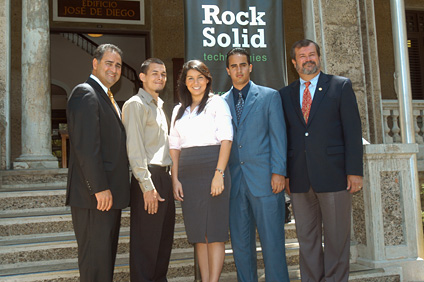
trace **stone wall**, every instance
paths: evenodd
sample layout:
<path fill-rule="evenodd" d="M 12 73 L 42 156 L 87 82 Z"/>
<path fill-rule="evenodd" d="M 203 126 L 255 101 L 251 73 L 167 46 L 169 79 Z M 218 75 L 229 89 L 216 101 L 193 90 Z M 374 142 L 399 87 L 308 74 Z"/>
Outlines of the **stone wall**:
<path fill-rule="evenodd" d="M 363 137 L 368 140 L 370 135 L 369 128 L 366 81 L 364 65 L 367 59 L 364 55 L 362 42 L 363 40 L 361 32 L 362 28 L 361 15 L 360 11 L 361 7 L 359 2 L 351 0 L 347 1 L 328 0 L 324 1 L 313 0 L 311 1 L 303 1 L 305 33 L 308 38 L 317 42 L 321 48 L 321 58 L 323 71 L 327 73 L 347 77 L 352 81 L 352 85 L 355 92 L 361 117 Z"/>
<path fill-rule="evenodd" d="M 169 0 L 167 1 L 152 1 L 151 12 L 152 10 L 152 30 L 151 34 L 152 50 L 152 56 L 157 57 L 164 61 L 167 68 L 167 73 L 168 75 L 166 87 L 164 93 L 166 95 L 161 96 L 165 103 L 164 107 L 168 117 L 170 120 L 174 103 L 173 98 L 174 91 L 173 87 L 174 83 L 173 74 L 173 58 L 184 58 L 184 1 L 178 0 Z"/>
<path fill-rule="evenodd" d="M 302 6 L 301 1 L 284 1 L 284 14 L 285 36 L 286 49 L 287 65 L 287 70 L 288 82 L 289 84 L 295 80 L 299 78 L 299 77 L 291 61 L 290 51 L 293 43 L 304 38 L 303 15 Z"/>

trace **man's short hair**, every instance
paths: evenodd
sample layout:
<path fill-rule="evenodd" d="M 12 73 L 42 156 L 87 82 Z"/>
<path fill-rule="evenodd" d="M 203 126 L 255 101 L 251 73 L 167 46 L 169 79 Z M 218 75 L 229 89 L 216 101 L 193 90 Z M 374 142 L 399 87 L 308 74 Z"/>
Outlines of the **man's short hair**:
<path fill-rule="evenodd" d="M 236 54 L 244 55 L 248 58 L 247 59 L 249 66 L 251 63 L 250 59 L 250 55 L 248 51 L 246 49 L 237 47 L 232 49 L 227 53 L 226 62 L 226 67 L 229 68 L 229 57 Z"/>
<path fill-rule="evenodd" d="M 157 58 L 149 58 L 142 63 L 141 68 L 141 73 L 146 74 L 147 74 L 150 64 L 154 63 L 162 65 L 165 65 L 163 61 Z"/>
<path fill-rule="evenodd" d="M 119 54 L 121 58 L 122 61 L 123 57 L 123 53 L 121 49 L 115 45 L 111 44 L 100 44 L 96 49 L 93 54 L 93 57 L 98 60 L 96 61 L 101 61 L 103 57 L 103 56 L 106 51 L 115 52 Z"/>
<path fill-rule="evenodd" d="M 318 57 L 320 57 L 320 49 L 319 45 L 315 42 L 311 40 L 307 39 L 303 39 L 294 43 L 292 46 L 290 54 L 292 59 L 295 60 L 296 60 L 296 55 L 295 50 L 298 48 L 306 47 L 310 45 L 310 44 L 314 44 L 315 45 Z"/>

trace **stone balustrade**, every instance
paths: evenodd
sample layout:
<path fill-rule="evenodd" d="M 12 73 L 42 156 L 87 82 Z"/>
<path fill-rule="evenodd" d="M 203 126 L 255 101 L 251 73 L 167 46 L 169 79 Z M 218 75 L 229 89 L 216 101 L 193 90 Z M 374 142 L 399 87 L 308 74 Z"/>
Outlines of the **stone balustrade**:
<path fill-rule="evenodd" d="M 399 121 L 399 107 L 398 100 L 382 100 L 383 111 L 384 139 L 384 144 L 402 143 L 401 137 L 401 133 Z M 420 144 L 424 144 L 424 100 L 413 100 L 413 117 L 415 129 L 415 135 L 416 143 Z"/>
<path fill-rule="evenodd" d="M 384 144 L 391 144 L 402 143 L 400 125 L 399 114 L 399 107 L 398 100 L 382 100 L 382 105 L 384 133 Z M 424 171 L 424 100 L 413 100 L 413 118 L 415 130 L 415 138 L 416 142 L 419 146 L 419 151 L 417 154 L 417 165 L 419 171 Z"/>

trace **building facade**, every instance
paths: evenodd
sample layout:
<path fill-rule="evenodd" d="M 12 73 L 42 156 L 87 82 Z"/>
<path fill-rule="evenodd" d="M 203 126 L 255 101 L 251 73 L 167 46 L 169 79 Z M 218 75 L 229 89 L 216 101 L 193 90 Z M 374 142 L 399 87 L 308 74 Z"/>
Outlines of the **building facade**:
<path fill-rule="evenodd" d="M 323 72 L 350 77 L 359 104 L 364 138 L 373 145 L 365 145 L 365 191 L 355 196 L 353 238 L 356 248 L 355 261 L 374 267 L 397 265 L 403 268 L 404 276 L 411 280 L 423 277 L 424 270 L 419 259 L 424 257 L 419 188 L 419 175 L 424 169 L 424 66 L 424 0 L 353 0 L 347 1 L 329 0 L 284 1 L 285 40 L 288 53 L 293 42 L 306 37 L 315 41 L 322 47 Z M 87 78 L 90 72 L 90 54 L 75 42 L 81 41 L 101 44 L 105 39 L 124 47 L 124 60 L 138 75 L 140 62 L 149 57 L 160 57 L 168 68 L 168 81 L 164 95 L 168 116 L 175 102 L 175 82 L 184 58 L 184 9 L 182 0 L 157 1 L 143 0 L 144 24 L 113 23 L 109 21 L 99 22 L 54 20 L 55 0 L 0 0 L 0 70 L 0 167 L 2 175 L 15 170 L 33 171 L 59 169 L 65 152 L 54 147 L 60 146 L 60 123 L 66 124 L 65 106 L 67 97 L 74 86 Z M 129 73 L 121 79 L 117 97 L 118 103 L 122 103 L 136 91 Z M 403 57 L 397 50 L 402 38 L 408 39 L 407 58 Z M 289 63 L 287 70 L 289 83 L 298 78 L 293 66 Z M 412 129 L 412 142 L 407 141 L 408 127 Z M 402 226 L 397 234 L 390 231 L 393 226 Z M 402 77 L 406 70 L 411 79 L 405 82 Z M 399 65 L 406 64 L 408 68 L 398 71 Z M 104 37 L 90 37 L 90 34 L 99 34 Z M 397 27 L 405 29 L 398 34 Z M 419 266 L 421 271 L 411 270 Z"/>

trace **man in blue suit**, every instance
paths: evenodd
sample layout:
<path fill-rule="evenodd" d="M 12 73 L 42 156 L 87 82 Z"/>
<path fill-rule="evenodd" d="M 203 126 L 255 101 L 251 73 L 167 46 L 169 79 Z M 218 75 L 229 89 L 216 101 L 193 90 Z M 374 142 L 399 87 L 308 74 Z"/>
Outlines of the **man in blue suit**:
<path fill-rule="evenodd" d="M 349 275 L 349 264 L 352 194 L 362 189 L 363 159 L 361 120 L 354 91 L 350 80 L 344 77 L 329 75 L 321 72 L 320 49 L 316 42 L 305 39 L 294 43 L 291 52 L 292 62 L 301 79 L 280 90 L 287 127 L 288 145 L 288 171 L 289 184 L 286 188 L 291 195 L 298 239 L 300 246 L 300 269 L 302 281 L 319 282 L 347 282 Z M 324 232 L 324 251 L 321 245 Z"/>
<path fill-rule="evenodd" d="M 257 85 L 250 80 L 250 74 L 252 70 L 249 53 L 245 49 L 239 48 L 234 48 L 227 53 L 227 72 L 231 79 L 233 86 L 223 97 L 227 102 L 232 113 L 234 134 L 230 158 L 228 165 L 231 173 L 232 187 L 230 195 L 230 227 L 231 239 L 237 271 L 238 281 L 248 282 L 258 281 L 256 255 L 256 226 L 260 237 L 265 267 L 265 276 L 267 281 L 289 281 L 285 253 L 284 220 L 285 205 L 283 191 L 285 187 L 286 163 L 286 131 L 280 95 L 276 90 Z"/>

